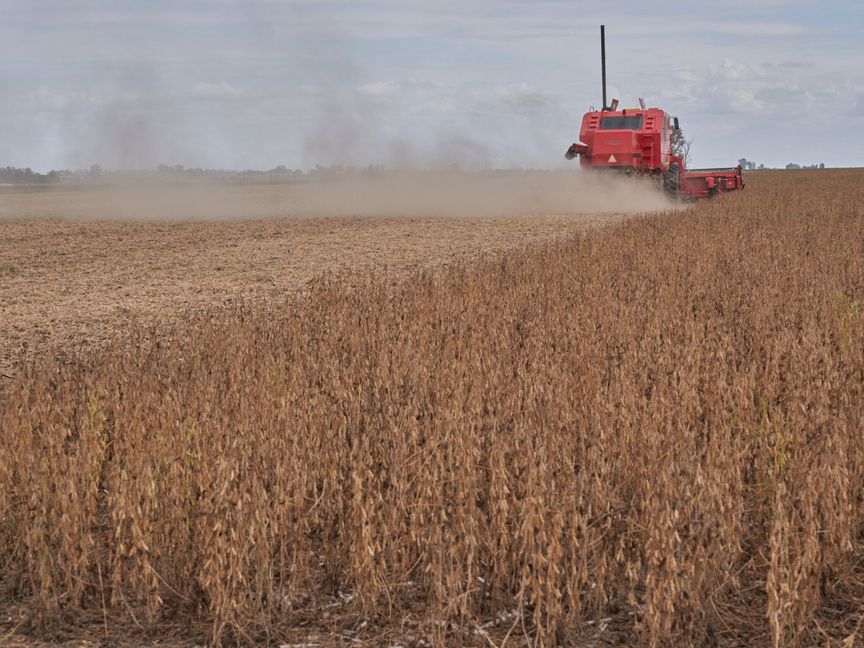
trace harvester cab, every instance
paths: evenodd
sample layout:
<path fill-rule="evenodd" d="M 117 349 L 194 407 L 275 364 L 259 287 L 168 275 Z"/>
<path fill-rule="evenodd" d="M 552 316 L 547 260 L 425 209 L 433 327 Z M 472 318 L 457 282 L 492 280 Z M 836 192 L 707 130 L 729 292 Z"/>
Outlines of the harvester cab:
<path fill-rule="evenodd" d="M 635 174 L 654 177 L 668 194 L 674 197 L 695 198 L 712 196 L 721 191 L 744 188 L 740 165 L 736 168 L 687 171 L 685 167 L 684 139 L 677 117 L 673 117 L 660 108 L 647 108 L 643 100 L 639 98 L 639 107 L 618 109 L 618 100 L 614 99 L 607 106 L 605 51 L 605 26 L 601 26 L 601 61 L 603 92 L 603 107 L 600 111 L 592 109 L 583 116 L 580 132 L 580 141 L 570 146 L 565 155 L 568 160 L 579 157 L 581 167 L 595 169 L 613 169 L 628 175 Z"/>

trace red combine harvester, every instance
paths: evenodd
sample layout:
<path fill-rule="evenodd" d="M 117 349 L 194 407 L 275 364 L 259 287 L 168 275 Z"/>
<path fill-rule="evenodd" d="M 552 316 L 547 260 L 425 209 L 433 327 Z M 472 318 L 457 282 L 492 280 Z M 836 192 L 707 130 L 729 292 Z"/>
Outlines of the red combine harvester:
<path fill-rule="evenodd" d="M 613 169 L 626 174 L 655 177 L 669 196 L 690 200 L 711 197 L 725 192 L 743 189 L 744 185 L 741 167 L 703 169 L 685 169 L 685 142 L 677 118 L 658 108 L 646 108 L 644 101 L 639 99 L 640 107 L 618 110 L 618 100 L 614 99 L 607 107 L 605 52 L 605 26 L 601 26 L 601 60 L 603 95 L 603 108 L 599 111 L 592 109 L 583 116 L 580 132 L 580 142 L 571 145 L 565 156 L 569 160 L 579 155 L 581 167 L 595 169 Z"/>

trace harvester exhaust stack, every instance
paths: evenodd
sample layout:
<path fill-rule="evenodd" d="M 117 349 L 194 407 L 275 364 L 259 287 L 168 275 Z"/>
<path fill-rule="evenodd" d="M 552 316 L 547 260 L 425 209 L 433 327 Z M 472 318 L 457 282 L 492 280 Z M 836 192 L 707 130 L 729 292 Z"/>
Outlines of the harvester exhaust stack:
<path fill-rule="evenodd" d="M 607 98 L 606 75 L 606 65 L 605 42 L 605 25 L 600 25 L 601 47 L 601 63 L 602 85 L 602 111 L 607 111 Z"/>

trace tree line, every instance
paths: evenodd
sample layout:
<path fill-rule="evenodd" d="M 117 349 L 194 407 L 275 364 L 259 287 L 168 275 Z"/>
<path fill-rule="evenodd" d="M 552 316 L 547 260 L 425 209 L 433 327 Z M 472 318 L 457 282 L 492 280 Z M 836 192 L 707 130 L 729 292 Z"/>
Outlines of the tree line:
<path fill-rule="evenodd" d="M 19 168 L 8 166 L 4 168 L 0 168 L 0 184 L 32 184 L 56 182 L 60 180 L 60 172 L 56 171 L 52 171 L 46 174 L 38 173 L 29 168 Z"/>
<path fill-rule="evenodd" d="M 758 164 L 745 158 L 738 159 L 738 164 L 745 170 L 763 170 L 769 168 L 762 164 Z M 824 163 L 805 165 L 793 163 L 791 162 L 783 167 L 788 170 L 799 169 L 822 169 L 826 168 Z"/>

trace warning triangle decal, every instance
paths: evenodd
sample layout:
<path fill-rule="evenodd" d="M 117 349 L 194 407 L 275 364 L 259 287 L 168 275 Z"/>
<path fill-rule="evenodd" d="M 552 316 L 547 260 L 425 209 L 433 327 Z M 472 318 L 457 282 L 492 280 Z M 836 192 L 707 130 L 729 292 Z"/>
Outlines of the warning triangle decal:
<path fill-rule="evenodd" d="M 617 162 L 617 160 L 614 155 L 613 153 L 611 156 L 610 154 L 609 162 L 612 163 Z"/>

